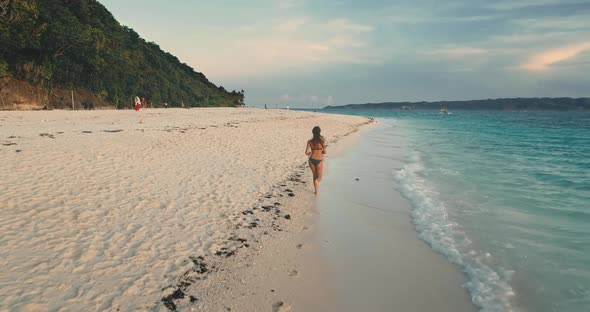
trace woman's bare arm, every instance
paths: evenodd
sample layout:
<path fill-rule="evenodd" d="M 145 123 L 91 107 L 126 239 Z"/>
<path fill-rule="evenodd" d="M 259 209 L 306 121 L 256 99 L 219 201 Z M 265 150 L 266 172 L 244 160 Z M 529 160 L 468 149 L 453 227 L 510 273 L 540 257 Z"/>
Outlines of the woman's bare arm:
<path fill-rule="evenodd" d="M 306 155 L 309 156 L 311 155 L 311 148 L 310 143 L 308 140 L 305 152 Z"/>

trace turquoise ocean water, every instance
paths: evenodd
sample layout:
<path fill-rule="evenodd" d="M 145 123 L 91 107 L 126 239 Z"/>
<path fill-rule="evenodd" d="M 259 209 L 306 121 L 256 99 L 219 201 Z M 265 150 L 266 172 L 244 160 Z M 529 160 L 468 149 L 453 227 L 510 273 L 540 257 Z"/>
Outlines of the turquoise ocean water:
<path fill-rule="evenodd" d="M 404 165 L 390 173 L 400 193 L 410 201 L 413 208 L 411 213 L 418 237 L 426 242 L 436 251 L 444 255 L 466 274 L 466 287 L 476 305 L 483 311 L 590 311 L 590 113 L 542 112 L 453 112 L 449 115 L 426 111 L 372 110 L 331 110 L 323 112 L 377 117 L 382 125 L 374 131 L 396 131 L 400 142 L 380 142 L 393 147 L 404 144 Z"/>

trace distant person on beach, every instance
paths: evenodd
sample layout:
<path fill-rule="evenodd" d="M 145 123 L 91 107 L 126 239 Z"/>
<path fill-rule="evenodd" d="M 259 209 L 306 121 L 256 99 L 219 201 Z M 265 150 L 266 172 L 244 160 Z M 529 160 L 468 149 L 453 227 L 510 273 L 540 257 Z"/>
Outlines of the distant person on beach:
<path fill-rule="evenodd" d="M 137 111 L 139 111 L 141 103 L 141 102 L 138 96 L 135 97 L 134 109 Z"/>
<path fill-rule="evenodd" d="M 307 142 L 305 154 L 309 157 L 309 166 L 312 172 L 313 176 L 313 181 L 315 190 L 314 194 L 318 194 L 319 184 L 321 181 L 323 173 L 323 155 L 326 154 L 326 150 L 325 139 L 321 134 L 321 130 L 319 126 L 317 126 L 312 129 L 313 138 Z"/>

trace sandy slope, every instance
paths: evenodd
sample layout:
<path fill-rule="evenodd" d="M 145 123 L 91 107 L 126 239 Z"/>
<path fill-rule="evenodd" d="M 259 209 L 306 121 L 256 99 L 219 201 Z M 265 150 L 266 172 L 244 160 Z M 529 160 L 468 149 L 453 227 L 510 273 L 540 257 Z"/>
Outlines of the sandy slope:
<path fill-rule="evenodd" d="M 161 301 L 167 286 L 177 284 L 180 277 L 195 265 L 190 256 L 210 255 L 221 250 L 240 218 L 240 212 L 255 205 L 281 181 L 288 179 L 292 172 L 306 160 L 303 151 L 312 127 L 319 124 L 330 139 L 349 133 L 365 122 L 365 118 L 275 110 L 235 109 L 161 109 L 142 111 L 76 111 L 0 112 L 0 261 L 4 264 L 0 276 L 0 310 L 107 310 L 166 309 Z"/>

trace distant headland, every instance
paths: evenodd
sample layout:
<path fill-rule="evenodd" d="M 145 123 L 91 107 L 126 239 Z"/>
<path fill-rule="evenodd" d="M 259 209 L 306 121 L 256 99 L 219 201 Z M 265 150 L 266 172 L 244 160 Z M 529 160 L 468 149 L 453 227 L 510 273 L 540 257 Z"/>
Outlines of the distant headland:
<path fill-rule="evenodd" d="M 543 111 L 547 110 L 554 111 L 586 111 L 590 110 L 590 98 L 574 98 L 564 97 L 562 98 L 506 98 L 475 100 L 456 101 L 414 102 L 390 102 L 357 104 L 351 104 L 339 106 L 328 106 L 324 109 L 382 109 L 421 110 L 439 110 L 443 108 L 450 110 L 473 110 L 528 111 Z"/>

